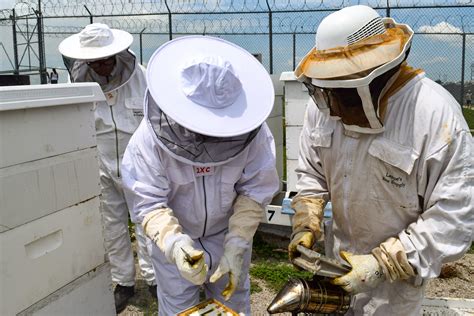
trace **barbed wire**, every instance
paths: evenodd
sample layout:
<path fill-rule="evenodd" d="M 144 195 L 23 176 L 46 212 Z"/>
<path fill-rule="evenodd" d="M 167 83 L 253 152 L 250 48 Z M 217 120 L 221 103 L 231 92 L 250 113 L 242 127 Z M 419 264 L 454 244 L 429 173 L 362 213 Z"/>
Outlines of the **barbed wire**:
<path fill-rule="evenodd" d="M 152 13 L 156 14 L 181 13 L 205 13 L 274 12 L 291 11 L 326 10 L 339 9 L 349 5 L 366 4 L 376 8 L 418 7 L 469 6 L 474 5 L 474 0 L 321 0 L 317 1 L 311 0 L 81 0 L 77 1 L 61 0 L 42 0 L 42 11 L 44 17 L 83 16 L 89 16 L 88 9 L 94 16 L 105 15 L 127 15 L 134 14 L 138 15 Z M 17 0 L 16 4 L 29 3 L 31 7 L 37 7 L 37 0 Z"/>
<path fill-rule="evenodd" d="M 202 18 L 198 20 L 185 20 L 177 21 L 173 25 L 173 34 L 201 34 L 216 35 L 257 34 L 264 35 L 269 34 L 269 30 L 268 19 L 255 17 L 246 17 L 244 18 L 223 18 L 218 20 L 214 20 L 210 18 Z M 417 34 L 444 34 L 449 35 L 467 33 L 474 33 L 472 29 L 463 29 L 453 25 L 460 18 L 457 16 L 450 16 L 440 19 L 437 17 L 431 18 L 425 15 L 420 15 L 416 23 L 411 25 Z M 100 21 L 114 28 L 125 30 L 133 34 L 169 34 L 169 28 L 167 20 L 130 19 L 104 19 Z M 298 17 L 291 18 L 287 17 L 273 17 L 273 34 L 313 34 L 318 24 L 314 19 Z M 61 37 L 65 34 L 75 34 L 82 30 L 83 26 L 66 26 L 44 25 L 43 29 L 46 36 L 54 36 Z M 22 23 L 17 23 L 18 27 L 27 27 Z"/>
<path fill-rule="evenodd" d="M 276 10 L 272 17 L 272 33 L 280 34 L 297 33 L 313 33 L 322 19 L 309 13 L 320 11 L 334 10 L 338 8 L 327 9 L 328 3 L 344 6 L 353 2 L 349 0 L 332 1 L 280 0 L 269 1 L 266 9 L 262 5 L 268 2 L 259 0 L 253 1 L 233 1 L 217 0 L 213 1 L 181 0 L 173 0 L 169 13 L 165 12 L 167 5 L 166 1 L 134 0 L 88 0 L 76 1 L 54 0 L 42 0 L 42 7 L 45 29 L 45 34 L 57 32 L 62 33 L 75 32 L 89 23 L 89 19 L 78 22 L 77 17 L 94 17 L 94 21 L 105 23 L 114 28 L 122 29 L 132 33 L 169 33 L 170 17 L 172 24 L 172 33 L 193 34 L 269 34 L 269 10 Z M 447 3 L 447 0 L 410 0 L 410 7 L 408 1 L 396 0 L 397 5 L 404 5 L 403 8 L 414 8 L 423 2 L 425 11 L 417 10 L 417 14 L 399 14 L 396 6 L 391 7 L 391 15 L 399 22 L 408 24 L 418 33 L 440 33 L 457 34 L 474 32 L 474 0 L 454 0 L 460 7 L 451 7 L 438 10 L 430 6 Z M 37 4 L 23 0 L 17 2 L 14 7 L 16 16 L 20 17 L 33 14 Z M 12 10 L 0 10 L 0 25 L 10 25 Z M 55 21 L 61 16 L 61 26 L 47 26 Z M 386 1 L 373 0 L 375 4 Z M 325 9 L 313 9 L 324 5 Z M 455 12 L 451 10 L 463 7 Z"/>

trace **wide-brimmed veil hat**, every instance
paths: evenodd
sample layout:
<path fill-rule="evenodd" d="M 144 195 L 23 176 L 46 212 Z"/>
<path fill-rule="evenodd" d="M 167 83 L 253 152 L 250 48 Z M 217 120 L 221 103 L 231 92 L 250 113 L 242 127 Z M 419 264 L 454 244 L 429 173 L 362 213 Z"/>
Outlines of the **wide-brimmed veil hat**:
<path fill-rule="evenodd" d="M 272 81 L 266 70 L 256 58 L 244 49 L 230 42 L 218 38 L 207 36 L 185 36 L 170 41 L 161 46 L 150 58 L 147 68 L 147 80 L 148 88 L 152 98 L 163 112 L 179 124 L 196 133 L 217 137 L 230 137 L 245 134 L 257 128 L 264 122 L 271 112 L 274 101 L 274 91 Z"/>
<path fill-rule="evenodd" d="M 121 30 L 108 28 L 110 27 L 105 24 L 99 23 L 95 23 L 88 25 L 80 32 L 70 36 L 61 42 L 58 48 L 61 54 L 69 58 L 83 60 L 94 60 L 106 58 L 117 54 L 129 48 L 133 41 L 133 36 L 128 32 Z"/>

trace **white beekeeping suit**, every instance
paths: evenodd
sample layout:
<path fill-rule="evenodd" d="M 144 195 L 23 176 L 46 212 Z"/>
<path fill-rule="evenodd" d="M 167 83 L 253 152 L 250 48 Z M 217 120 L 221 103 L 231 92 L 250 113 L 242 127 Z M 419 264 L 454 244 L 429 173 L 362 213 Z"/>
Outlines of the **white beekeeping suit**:
<path fill-rule="evenodd" d="M 208 298 L 216 298 L 240 313 L 250 314 L 250 297 L 249 268 L 253 236 L 264 213 L 264 209 L 278 189 L 279 183 L 275 165 L 274 141 L 270 131 L 264 122 L 273 107 L 274 92 L 271 80 L 262 65 L 247 51 L 227 41 L 207 36 L 187 36 L 168 42 L 156 51 L 148 63 L 147 78 L 149 90 L 145 104 L 145 117 L 127 147 L 122 166 L 126 196 L 136 222 L 142 223 L 146 233 L 153 241 L 152 258 L 157 278 L 159 315 L 173 315 L 199 303 L 199 288 L 203 288 Z"/>
<path fill-rule="evenodd" d="M 325 234 L 326 253 L 340 260 L 346 259 L 352 266 L 352 271 L 332 281 L 354 295 L 350 315 L 419 315 L 426 281 L 439 275 L 442 264 L 458 259 L 469 249 L 473 235 L 473 191 L 474 179 L 472 138 L 458 104 L 446 90 L 426 77 L 422 71 L 411 68 L 405 64 L 413 32 L 407 25 L 397 24 L 392 18 L 381 19 L 373 9 L 365 6 L 353 6 L 338 11 L 325 18 L 318 28 L 315 47 L 301 62 L 295 72 L 298 79 L 305 82 L 311 95 L 301 136 L 297 187 L 298 193 L 292 204 L 296 211 L 293 227 L 293 238 L 289 247 L 291 257 L 297 256 L 296 245 L 311 246 L 321 233 L 322 206 L 330 199 L 332 203 L 333 220 Z"/>
<path fill-rule="evenodd" d="M 100 84 L 106 97 L 106 101 L 98 103 L 95 112 L 95 119 L 100 169 L 100 181 L 102 189 L 101 202 L 101 208 L 104 227 L 104 233 L 105 245 L 111 266 L 112 280 L 121 286 L 130 288 L 129 293 L 133 293 L 133 287 L 135 283 L 135 267 L 128 227 L 128 211 L 123 192 L 120 166 L 124 152 L 131 136 L 143 118 L 143 101 L 146 88 L 145 69 L 139 65 L 134 54 L 128 49 L 134 38 L 127 32 L 108 28 L 105 24 L 97 24 L 88 25 L 83 31 L 64 40 L 59 47 L 69 71 L 71 82 L 96 82 Z M 136 225 L 136 236 L 138 243 L 138 258 L 141 274 L 154 291 L 155 280 L 150 258 L 147 251 L 146 240 L 140 225 Z M 126 299 L 118 298 L 116 293 L 116 307 L 118 311 L 126 307 Z M 106 68 L 105 72 L 100 67 Z"/>

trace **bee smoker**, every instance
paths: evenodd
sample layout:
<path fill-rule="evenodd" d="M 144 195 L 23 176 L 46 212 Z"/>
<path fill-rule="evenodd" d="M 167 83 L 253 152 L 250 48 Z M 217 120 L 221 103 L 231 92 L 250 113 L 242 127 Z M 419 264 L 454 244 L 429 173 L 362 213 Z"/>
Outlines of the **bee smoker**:
<path fill-rule="evenodd" d="M 272 314 L 286 312 L 291 312 L 295 315 L 300 312 L 308 313 L 331 314 L 344 314 L 350 308 L 351 296 L 340 287 L 330 283 L 328 277 L 334 278 L 343 275 L 351 270 L 350 265 L 340 263 L 302 246 L 296 246 L 301 256 L 293 260 L 293 264 L 314 274 L 313 279 L 307 280 L 301 278 L 295 279 L 290 279 L 275 297 L 267 309 L 268 313 Z"/>
<path fill-rule="evenodd" d="M 290 312 L 295 314 L 301 312 L 308 313 L 335 314 L 344 314 L 350 306 L 351 298 L 343 289 L 330 283 L 327 279 L 316 276 L 311 280 L 306 280 L 301 278 L 289 280 L 276 296 L 267 309 L 268 313 L 273 314 L 277 313 Z"/>

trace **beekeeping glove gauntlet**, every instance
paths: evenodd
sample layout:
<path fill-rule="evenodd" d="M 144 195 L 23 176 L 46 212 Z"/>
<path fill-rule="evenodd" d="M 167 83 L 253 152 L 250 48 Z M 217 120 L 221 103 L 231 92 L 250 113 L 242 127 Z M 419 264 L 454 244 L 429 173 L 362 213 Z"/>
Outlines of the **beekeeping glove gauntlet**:
<path fill-rule="evenodd" d="M 230 299 L 236 288 L 241 277 L 244 255 L 247 249 L 250 248 L 252 239 L 259 224 L 264 214 L 264 208 L 260 204 L 248 197 L 240 195 L 236 199 L 233 206 L 233 214 L 229 220 L 229 230 L 224 241 L 224 253 L 221 259 L 218 267 L 210 279 L 210 282 L 214 283 L 227 273 L 229 274 L 229 280 L 222 294 L 226 300 Z"/>
<path fill-rule="evenodd" d="M 323 216 L 324 200 L 319 198 L 306 197 L 297 195 L 293 198 L 291 206 L 295 210 L 295 214 L 293 217 L 293 231 L 290 243 L 288 248 L 290 261 L 299 256 L 299 254 L 296 249 L 297 245 L 301 245 L 309 249 L 311 249 L 314 244 L 321 236 L 321 220 Z"/>
<path fill-rule="evenodd" d="M 208 269 L 204 257 L 203 252 L 198 250 L 194 249 L 192 239 L 187 235 L 182 233 L 182 229 L 176 217 L 174 217 L 172 210 L 168 208 L 161 208 L 150 212 L 145 216 L 142 222 L 143 229 L 147 236 L 154 241 L 159 248 L 164 252 L 167 259 L 170 263 L 175 263 L 182 277 L 194 284 L 198 285 L 204 283 Z"/>
<path fill-rule="evenodd" d="M 372 254 L 364 255 L 355 255 L 349 252 L 341 251 L 341 257 L 347 261 L 352 267 L 351 271 L 340 277 L 335 278 L 331 281 L 333 284 L 341 286 L 344 290 L 350 293 L 355 294 L 368 291 L 376 287 L 386 279 L 382 269 L 377 260 Z"/>

